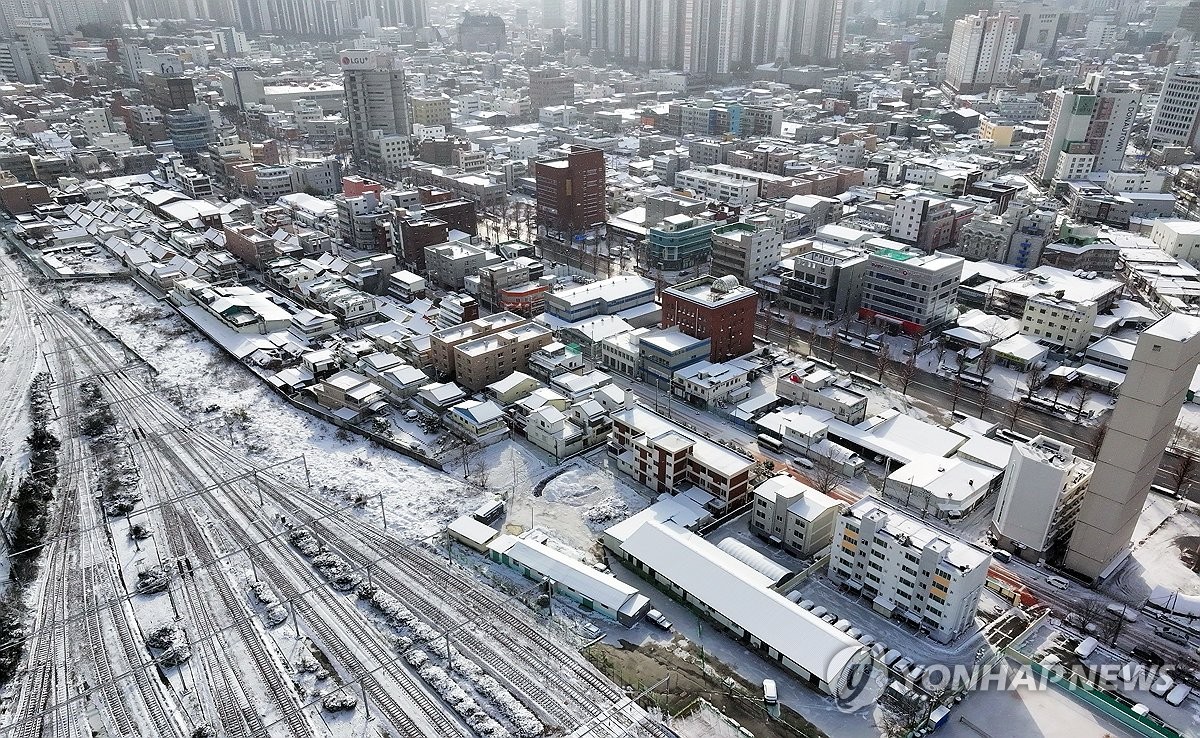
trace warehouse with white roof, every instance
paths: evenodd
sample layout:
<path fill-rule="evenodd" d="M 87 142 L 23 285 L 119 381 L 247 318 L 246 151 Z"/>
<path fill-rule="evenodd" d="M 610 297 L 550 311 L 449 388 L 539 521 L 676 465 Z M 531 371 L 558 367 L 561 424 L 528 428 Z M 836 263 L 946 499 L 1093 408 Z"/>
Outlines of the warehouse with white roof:
<path fill-rule="evenodd" d="M 871 659 L 867 649 L 859 642 L 813 615 L 770 588 L 774 582 L 771 578 L 700 537 L 672 524 L 648 520 L 630 535 L 614 552 L 642 575 L 658 583 L 721 625 L 764 657 L 779 663 L 805 680 L 813 688 L 838 697 L 851 692 L 851 682 L 869 666 Z"/>

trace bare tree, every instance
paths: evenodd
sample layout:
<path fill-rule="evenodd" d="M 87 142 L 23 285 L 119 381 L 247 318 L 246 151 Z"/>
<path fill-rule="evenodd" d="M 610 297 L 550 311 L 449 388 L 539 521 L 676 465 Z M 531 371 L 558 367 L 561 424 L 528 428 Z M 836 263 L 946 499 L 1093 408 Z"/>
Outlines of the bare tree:
<path fill-rule="evenodd" d="M 979 391 L 979 413 L 978 417 L 982 419 L 984 415 L 985 411 L 988 407 L 992 396 L 985 386 Z"/>
<path fill-rule="evenodd" d="M 964 387 L 964 383 L 961 374 L 956 374 L 951 383 L 950 397 L 952 401 L 952 412 L 957 411 L 957 405 L 961 398 Z"/>
<path fill-rule="evenodd" d="M 818 454 L 811 471 L 811 481 L 816 489 L 824 494 L 829 495 L 843 482 L 847 479 L 847 475 L 843 472 L 842 465 L 830 457 Z"/>
<path fill-rule="evenodd" d="M 1082 419 L 1087 403 L 1092 398 L 1092 391 L 1084 386 L 1080 386 L 1075 405 L 1076 417 L 1077 421 Z"/>
<path fill-rule="evenodd" d="M 1043 368 L 1036 362 L 1029 366 L 1026 375 L 1027 397 L 1032 398 L 1037 391 L 1040 390 L 1045 381 L 1045 376 Z"/>
<path fill-rule="evenodd" d="M 945 341 L 942 339 L 937 339 L 936 344 L 937 358 L 939 367 L 941 366 L 947 347 Z"/>
<path fill-rule="evenodd" d="M 906 361 L 902 364 L 897 365 L 896 372 L 899 379 L 903 395 L 907 396 L 907 391 L 910 385 L 917 375 L 919 370 L 917 355 L 915 351 L 908 356 Z"/>
<path fill-rule="evenodd" d="M 1174 489 L 1176 493 L 1182 496 L 1189 483 L 1189 477 L 1196 468 L 1197 464 L 1197 460 L 1196 456 L 1185 448 L 1181 450 L 1178 456 L 1178 461 L 1175 466 L 1171 469 L 1170 478 Z"/>
<path fill-rule="evenodd" d="M 827 345 L 829 352 L 829 360 L 832 364 L 836 361 L 836 357 L 838 350 L 841 346 L 842 340 L 839 330 L 836 326 L 832 326 L 830 335 L 827 340 Z"/>
<path fill-rule="evenodd" d="M 965 353 L 965 349 L 957 351 L 955 355 L 956 375 L 961 376 L 966 369 L 967 368 L 968 360 Z"/>
<path fill-rule="evenodd" d="M 796 324 L 793 316 L 789 315 L 785 320 L 785 338 L 786 342 L 785 346 L 786 350 L 790 352 L 792 348 L 796 330 Z"/>
<path fill-rule="evenodd" d="M 1024 404 L 1021 400 L 1013 399 L 1004 404 L 1004 414 L 1009 422 L 1009 430 L 1012 431 L 1023 413 L 1025 408 Z"/>
<path fill-rule="evenodd" d="M 878 378 L 881 382 L 885 374 L 892 363 L 892 359 L 890 353 L 890 349 L 887 343 L 881 341 L 880 346 L 875 355 L 875 367 L 878 373 Z"/>
<path fill-rule="evenodd" d="M 1097 457 L 1109 428 L 1109 422 L 1106 417 L 1095 429 L 1089 443 L 1093 462 Z"/>
<path fill-rule="evenodd" d="M 1058 374 L 1054 374 L 1049 379 L 1049 383 L 1054 393 L 1053 398 L 1054 405 L 1057 405 L 1062 394 L 1068 388 L 1069 383 L 1065 376 Z"/>

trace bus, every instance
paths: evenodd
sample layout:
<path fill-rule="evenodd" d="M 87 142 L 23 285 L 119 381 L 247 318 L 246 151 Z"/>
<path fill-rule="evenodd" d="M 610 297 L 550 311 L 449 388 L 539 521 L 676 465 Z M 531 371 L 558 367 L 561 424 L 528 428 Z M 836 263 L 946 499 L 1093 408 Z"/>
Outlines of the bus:
<path fill-rule="evenodd" d="M 781 452 L 783 449 L 783 441 L 777 437 L 766 433 L 757 434 L 757 440 L 759 445 L 776 452 Z"/>

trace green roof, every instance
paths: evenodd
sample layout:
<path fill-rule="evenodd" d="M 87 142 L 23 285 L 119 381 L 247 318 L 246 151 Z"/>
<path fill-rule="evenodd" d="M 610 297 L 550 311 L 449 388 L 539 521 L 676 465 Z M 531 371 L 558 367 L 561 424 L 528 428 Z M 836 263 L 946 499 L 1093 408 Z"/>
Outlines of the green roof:
<path fill-rule="evenodd" d="M 906 261 L 916 256 L 909 252 L 887 248 L 881 248 L 874 253 L 877 255 L 897 261 Z"/>

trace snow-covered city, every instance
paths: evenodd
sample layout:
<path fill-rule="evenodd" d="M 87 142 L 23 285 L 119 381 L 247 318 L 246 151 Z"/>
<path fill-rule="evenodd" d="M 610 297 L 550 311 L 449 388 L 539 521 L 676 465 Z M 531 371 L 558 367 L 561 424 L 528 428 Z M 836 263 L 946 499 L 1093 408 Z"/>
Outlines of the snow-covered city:
<path fill-rule="evenodd" d="M 0 738 L 143 736 L 174 738 L 920 738 L 1200 738 L 1200 0 L 481 0 L 472 3 L 179 0 L 0 0 Z"/>

